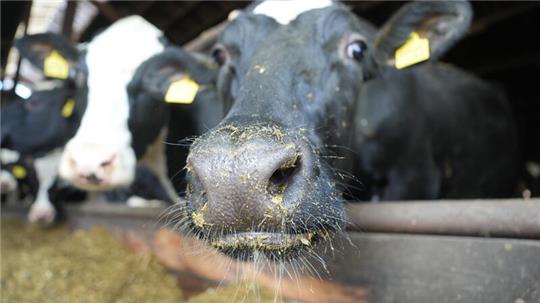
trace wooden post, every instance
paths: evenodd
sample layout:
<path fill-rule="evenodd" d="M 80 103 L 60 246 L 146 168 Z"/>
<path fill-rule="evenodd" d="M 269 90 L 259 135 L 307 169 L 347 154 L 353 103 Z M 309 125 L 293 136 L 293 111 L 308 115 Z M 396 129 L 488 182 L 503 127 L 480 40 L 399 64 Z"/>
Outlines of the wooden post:
<path fill-rule="evenodd" d="M 76 1 L 67 1 L 66 8 L 64 12 L 64 14 L 62 24 L 62 34 L 71 41 L 73 41 L 73 36 L 72 38 L 73 30 L 73 24 L 78 2 Z"/>
<path fill-rule="evenodd" d="M 99 13 L 109 20 L 109 22 L 113 23 L 122 17 L 117 11 L 110 3 L 104 2 L 94 1 L 92 0 L 91 3 L 98 9 Z"/>
<path fill-rule="evenodd" d="M 25 10 L 23 19 L 24 25 L 24 29 L 23 36 L 27 35 L 28 28 L 32 5 L 33 1 L 29 1 Z M 19 80 L 20 68 L 22 60 L 22 56 L 19 56 L 18 60 L 15 74 L 13 78 L 13 83 L 12 92 L 14 95 L 16 87 Z"/>

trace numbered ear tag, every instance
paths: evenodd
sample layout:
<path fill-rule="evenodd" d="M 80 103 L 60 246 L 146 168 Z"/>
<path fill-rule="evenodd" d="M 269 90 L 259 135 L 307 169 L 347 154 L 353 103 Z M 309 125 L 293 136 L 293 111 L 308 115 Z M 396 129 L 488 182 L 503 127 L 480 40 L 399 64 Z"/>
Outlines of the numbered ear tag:
<path fill-rule="evenodd" d="M 69 75 L 69 63 L 58 51 L 54 50 L 44 59 L 44 73 L 47 77 L 61 79 L 67 79 Z"/>
<path fill-rule="evenodd" d="M 75 100 L 71 98 L 67 100 L 62 108 L 62 116 L 66 118 L 68 118 L 72 116 L 74 109 L 75 104 Z"/>
<path fill-rule="evenodd" d="M 19 165 L 14 165 L 12 169 L 12 172 L 13 176 L 17 179 L 23 179 L 26 177 L 27 173 L 26 169 L 23 166 Z"/>
<path fill-rule="evenodd" d="M 173 82 L 172 82 L 167 91 L 165 97 L 165 102 L 168 103 L 187 104 L 191 104 L 194 100 L 199 89 L 199 85 L 189 77 L 185 77 L 181 79 Z"/>
<path fill-rule="evenodd" d="M 395 66 L 398 70 L 415 64 L 430 59 L 430 53 L 429 40 L 426 38 L 421 38 L 417 32 L 413 32 L 405 43 L 401 47 L 396 50 L 395 55 Z"/>

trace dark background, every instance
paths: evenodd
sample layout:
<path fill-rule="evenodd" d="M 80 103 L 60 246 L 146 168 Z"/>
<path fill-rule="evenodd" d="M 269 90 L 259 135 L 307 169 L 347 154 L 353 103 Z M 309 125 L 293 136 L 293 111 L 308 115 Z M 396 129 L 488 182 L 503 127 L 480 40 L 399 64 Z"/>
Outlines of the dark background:
<path fill-rule="evenodd" d="M 519 130 L 520 142 L 522 142 L 523 160 L 540 162 L 540 2 L 498 2 L 472 2 L 475 15 L 469 34 L 449 52 L 442 60 L 454 64 L 502 86 L 508 94 Z M 80 41 L 87 41 L 97 32 L 122 17 L 133 14 L 141 15 L 161 29 L 170 41 L 178 45 L 183 45 L 195 39 L 203 32 L 219 32 L 211 29 L 226 20 L 229 13 L 235 9 L 245 7 L 250 2 L 240 1 L 191 1 L 175 2 L 153 1 L 119 1 L 101 2 L 89 1 L 98 8 L 99 13 L 81 35 Z M 24 21 L 30 2 L 14 1 L 2 1 L 2 68 L 4 65 L 18 23 Z M 370 1 L 366 2 L 352 1 L 345 1 L 360 16 L 380 26 L 405 2 Z M 77 6 L 76 2 L 69 2 L 64 19 L 64 33 L 69 36 L 70 32 L 70 15 Z M 199 39 L 198 43 L 191 43 L 191 50 L 207 51 L 212 44 L 212 33 L 209 39 Z"/>

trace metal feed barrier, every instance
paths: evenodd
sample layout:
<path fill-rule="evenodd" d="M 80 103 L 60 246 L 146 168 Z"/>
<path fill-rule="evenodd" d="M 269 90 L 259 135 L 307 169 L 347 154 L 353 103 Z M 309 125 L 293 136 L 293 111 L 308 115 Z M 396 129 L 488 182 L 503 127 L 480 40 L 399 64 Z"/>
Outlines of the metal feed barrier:
<path fill-rule="evenodd" d="M 347 240 L 338 239 L 327 256 L 323 256 L 327 261 L 330 280 L 325 280 L 325 271 L 321 269 L 323 280 L 304 279 L 281 282 L 284 297 L 302 302 L 439 302 L 540 302 L 540 199 L 512 199 L 503 200 L 416 201 L 412 202 L 354 203 L 347 204 L 348 224 Z M 217 284 L 220 280 L 231 281 L 230 271 L 245 273 L 253 271 L 247 264 L 232 265 L 241 268 L 222 272 L 215 267 L 224 258 L 214 254 L 202 256 L 179 253 L 183 249 L 179 243 L 192 242 L 175 232 L 160 230 L 165 222 L 158 219 L 165 209 L 161 208 L 136 209 L 119 204 L 88 202 L 67 207 L 68 222 L 77 227 L 85 228 L 99 224 L 110 227 L 132 246 L 152 250 L 171 271 L 180 273 L 182 277 L 195 277 L 199 284 Z M 5 206 L 1 217 L 24 217 L 26 211 L 25 207 Z M 257 282 L 272 288 L 271 280 L 263 274 Z"/>

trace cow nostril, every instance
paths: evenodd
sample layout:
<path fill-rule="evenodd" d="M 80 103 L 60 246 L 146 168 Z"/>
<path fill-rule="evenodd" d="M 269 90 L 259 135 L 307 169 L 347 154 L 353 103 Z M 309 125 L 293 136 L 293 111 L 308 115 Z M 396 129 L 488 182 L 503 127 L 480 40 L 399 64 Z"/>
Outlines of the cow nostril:
<path fill-rule="evenodd" d="M 91 183 L 98 184 L 102 181 L 101 180 L 96 174 L 92 173 L 85 175 L 82 177 L 87 180 L 87 181 Z"/>
<path fill-rule="evenodd" d="M 298 155 L 283 164 L 277 169 L 273 173 L 269 180 L 267 190 L 271 195 L 275 195 L 282 194 L 285 190 L 289 183 L 292 178 L 300 168 L 301 164 L 300 158 Z"/>

